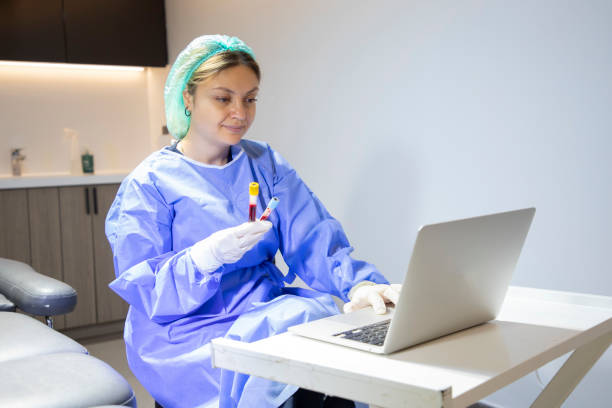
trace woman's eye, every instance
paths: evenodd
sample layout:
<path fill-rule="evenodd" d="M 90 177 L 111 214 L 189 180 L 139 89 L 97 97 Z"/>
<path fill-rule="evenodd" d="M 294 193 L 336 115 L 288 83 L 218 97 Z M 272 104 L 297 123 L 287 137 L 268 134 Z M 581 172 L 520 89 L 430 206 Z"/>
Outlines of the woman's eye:
<path fill-rule="evenodd" d="M 247 98 L 247 102 L 249 103 L 253 103 L 257 102 L 257 98 Z"/>
<path fill-rule="evenodd" d="M 230 98 L 224 97 L 215 97 L 216 100 L 220 102 L 226 103 L 230 101 Z"/>

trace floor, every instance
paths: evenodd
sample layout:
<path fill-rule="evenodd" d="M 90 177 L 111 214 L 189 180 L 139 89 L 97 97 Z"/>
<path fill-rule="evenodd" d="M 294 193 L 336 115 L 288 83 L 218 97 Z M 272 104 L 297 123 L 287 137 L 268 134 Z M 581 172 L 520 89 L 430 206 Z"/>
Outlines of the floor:
<path fill-rule="evenodd" d="M 139 408 L 154 408 L 154 399 L 139 382 L 130 370 L 126 359 L 125 346 L 121 333 L 116 335 L 108 336 L 78 341 L 87 348 L 90 354 L 104 361 L 111 366 L 123 376 L 128 382 L 134 391 L 137 399 L 137 404 Z"/>

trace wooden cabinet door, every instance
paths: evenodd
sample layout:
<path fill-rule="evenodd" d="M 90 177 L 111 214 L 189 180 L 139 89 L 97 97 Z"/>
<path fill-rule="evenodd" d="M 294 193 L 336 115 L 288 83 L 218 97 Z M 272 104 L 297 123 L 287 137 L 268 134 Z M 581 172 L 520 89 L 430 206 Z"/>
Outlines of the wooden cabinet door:
<path fill-rule="evenodd" d="M 31 266 L 38 272 L 64 282 L 62 270 L 62 255 L 59 198 L 58 187 L 50 188 L 33 188 L 27 190 L 31 253 Z M 62 330 L 65 326 L 65 316 L 54 316 L 54 328 Z"/>
<path fill-rule="evenodd" d="M 93 187 L 95 193 L 94 202 L 97 204 L 94 209 L 93 220 L 93 241 L 94 247 L 97 311 L 97 322 L 100 323 L 124 319 L 127 313 L 129 305 L 108 287 L 108 284 L 115 279 L 113 256 L 107 239 L 105 233 L 105 220 L 109 209 L 117 193 L 119 186 L 118 184 L 109 184 L 107 185 L 98 185 Z"/>
<path fill-rule="evenodd" d="M 92 217 L 93 205 L 90 186 L 78 186 L 76 187 L 60 187 L 59 192 L 62 256 L 64 276 L 63 280 L 77 291 L 77 304 L 74 311 L 66 315 L 66 327 L 73 327 L 94 324 L 96 320 L 96 309 L 92 228 Z"/>
<path fill-rule="evenodd" d="M 62 0 L 1 0 L 0 5 L 0 60 L 49 61 L 53 62 L 66 61 L 63 26 Z"/>
<path fill-rule="evenodd" d="M 16 189 L 14 190 L 4 190 L 0 191 L 0 257 L 6 258 L 23 262 L 29 264 L 31 259 L 30 252 L 30 240 L 28 218 L 27 194 L 25 189 Z"/>

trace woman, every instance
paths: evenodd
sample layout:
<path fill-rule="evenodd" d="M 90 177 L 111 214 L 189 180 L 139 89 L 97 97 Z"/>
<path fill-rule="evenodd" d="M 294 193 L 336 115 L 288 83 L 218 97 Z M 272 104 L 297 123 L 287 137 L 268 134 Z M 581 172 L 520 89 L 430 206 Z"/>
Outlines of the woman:
<path fill-rule="evenodd" d="M 194 40 L 180 53 L 169 74 L 165 89 L 167 126 L 178 142 L 150 155 L 123 182 L 106 219 L 106 232 L 113 251 L 117 278 L 110 287 L 131 305 L 125 324 L 125 337 L 129 365 L 139 380 L 160 404 L 166 408 L 177 407 L 237 406 L 278 407 L 291 397 L 297 387 L 212 368 L 210 339 L 223 336 L 245 341 L 254 341 L 286 330 L 289 326 L 339 313 L 329 293 L 349 302 L 345 306 L 346 311 L 372 304 L 379 314 L 385 312 L 385 302 L 396 300 L 397 293 L 373 265 L 350 258 L 351 247 L 339 223 L 332 217 L 284 159 L 266 144 L 242 139 L 254 119 L 260 72 L 251 50 L 240 39 L 224 36 L 202 36 Z M 281 200 L 268 221 L 247 222 L 249 200 L 248 187 L 251 182 L 259 182 L 259 211 L 274 195 Z M 278 249 L 291 269 L 285 277 L 273 263 Z M 313 290 L 283 287 L 298 274 Z"/>

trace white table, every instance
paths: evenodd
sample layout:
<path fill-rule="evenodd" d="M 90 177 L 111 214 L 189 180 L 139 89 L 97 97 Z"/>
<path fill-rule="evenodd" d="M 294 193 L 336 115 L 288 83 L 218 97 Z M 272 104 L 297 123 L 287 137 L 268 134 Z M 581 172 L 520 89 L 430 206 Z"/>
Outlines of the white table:
<path fill-rule="evenodd" d="M 389 355 L 383 356 L 309 339 L 290 333 L 282 333 L 250 344 L 223 338 L 212 340 L 214 366 L 296 385 L 301 387 L 382 407 L 464 407 L 476 402 L 554 359 L 575 350 L 533 404 L 535 408 L 559 407 L 612 342 L 612 298 L 608 297 L 516 287 L 511 287 L 497 320 Z"/>

